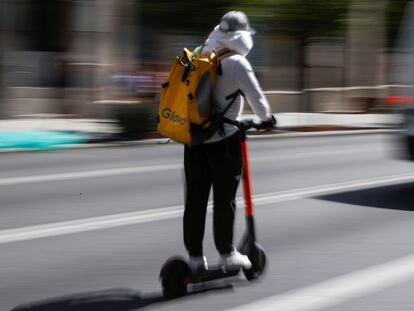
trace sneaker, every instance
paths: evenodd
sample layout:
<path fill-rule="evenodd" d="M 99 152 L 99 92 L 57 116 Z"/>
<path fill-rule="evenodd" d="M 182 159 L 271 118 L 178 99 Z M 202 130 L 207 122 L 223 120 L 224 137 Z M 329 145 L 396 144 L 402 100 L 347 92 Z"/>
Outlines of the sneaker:
<path fill-rule="evenodd" d="M 242 254 L 236 250 L 234 250 L 229 254 L 221 255 L 220 262 L 220 264 L 224 266 L 229 269 L 237 269 L 241 268 L 246 269 L 250 269 L 252 266 L 252 264 L 247 256 Z"/>
<path fill-rule="evenodd" d="M 202 256 L 190 256 L 189 259 L 188 264 L 192 272 L 197 272 L 201 270 L 207 270 L 208 268 L 206 257 Z"/>

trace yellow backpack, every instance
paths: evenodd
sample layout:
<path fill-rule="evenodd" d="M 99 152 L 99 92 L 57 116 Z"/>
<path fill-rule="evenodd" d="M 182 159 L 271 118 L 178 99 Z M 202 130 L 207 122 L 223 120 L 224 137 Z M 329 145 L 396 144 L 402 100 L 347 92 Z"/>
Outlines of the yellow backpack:
<path fill-rule="evenodd" d="M 198 46 L 193 52 L 185 48 L 181 57 L 177 56 L 169 75 L 168 81 L 163 84 L 163 88 L 160 100 L 158 122 L 158 130 L 161 135 L 172 139 L 177 142 L 192 146 L 201 143 L 212 136 L 220 125 L 219 115 L 215 110 L 215 106 L 212 97 L 212 92 L 217 74 L 221 74 L 221 67 L 220 62 L 223 58 L 234 54 L 235 53 L 224 49 L 219 52 L 213 51 L 207 54 L 201 53 L 202 46 Z"/>

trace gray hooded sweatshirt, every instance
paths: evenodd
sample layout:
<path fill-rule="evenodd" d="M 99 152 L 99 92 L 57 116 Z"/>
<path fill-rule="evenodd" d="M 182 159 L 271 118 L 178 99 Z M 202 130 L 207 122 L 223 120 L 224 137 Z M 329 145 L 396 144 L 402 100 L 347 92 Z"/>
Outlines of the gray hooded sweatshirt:
<path fill-rule="evenodd" d="M 263 93 L 258 81 L 249 62 L 245 57 L 250 51 L 253 46 L 253 42 L 251 33 L 246 31 L 222 32 L 217 25 L 210 34 L 203 47 L 203 52 L 209 52 L 214 49 L 218 51 L 222 48 L 226 48 L 238 54 L 227 57 L 221 61 L 222 71 L 222 75 L 218 75 L 216 81 L 213 93 L 213 97 L 218 111 L 223 111 L 231 101 L 230 98 L 226 100 L 226 96 L 234 93 L 239 90 L 242 91 L 254 113 L 262 120 L 269 120 L 271 117 L 271 111 L 267 100 Z M 244 97 L 238 96 L 224 116 L 229 119 L 234 120 L 238 120 L 243 111 L 244 103 Z M 224 123 L 224 136 L 219 133 L 215 133 L 206 143 L 217 142 L 231 135 L 237 131 L 237 127 L 233 125 Z"/>

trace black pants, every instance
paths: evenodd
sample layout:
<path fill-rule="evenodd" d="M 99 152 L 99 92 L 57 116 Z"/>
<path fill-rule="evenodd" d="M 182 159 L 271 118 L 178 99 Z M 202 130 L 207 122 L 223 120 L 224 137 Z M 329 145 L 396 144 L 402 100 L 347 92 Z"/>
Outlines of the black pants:
<path fill-rule="evenodd" d="M 204 235 L 206 214 L 206 210 L 211 186 L 213 187 L 214 214 L 213 219 L 213 224 L 214 241 L 217 249 L 220 254 L 227 254 L 233 250 L 233 229 L 236 205 L 235 199 L 238 186 L 242 172 L 242 161 L 240 139 L 240 134 L 236 133 L 222 141 L 190 147 L 185 146 L 184 161 L 184 165 L 186 185 L 184 221 L 184 244 L 190 256 L 203 256 L 203 250 L 202 244 Z"/>

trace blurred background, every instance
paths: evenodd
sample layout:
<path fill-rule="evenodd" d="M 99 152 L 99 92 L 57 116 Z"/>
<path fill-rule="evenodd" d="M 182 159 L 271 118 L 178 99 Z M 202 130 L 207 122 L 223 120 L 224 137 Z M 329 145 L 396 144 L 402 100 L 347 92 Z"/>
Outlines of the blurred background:
<path fill-rule="evenodd" d="M 0 115 L 2 119 L 38 114 L 52 114 L 83 118 L 111 118 L 117 107 L 133 106 L 156 103 L 156 97 L 174 59 L 184 47 L 193 48 L 202 43 L 226 11 L 234 9 L 245 11 L 257 31 L 254 48 L 249 56 L 272 106 L 273 112 L 356 112 L 381 111 L 386 108 L 385 99 L 396 89 L 407 87 L 391 74 L 401 26 L 409 1 L 403 0 L 270 0 L 266 1 L 216 0 L 200 3 L 192 1 L 86 0 L 0 0 Z"/>
<path fill-rule="evenodd" d="M 286 305 L 303 310 L 318 310 L 331 307 L 336 310 L 412 310 L 414 303 L 414 212 L 414 174 L 412 161 L 400 161 L 400 155 L 414 159 L 414 1 L 400 0 L 93 0 L 0 0 L 0 310 L 6 310 L 28 303 L 14 311 L 57 310 L 134 310 L 147 306 L 146 310 L 239 310 L 237 306 L 254 302 L 270 296 L 285 297 L 299 291 Z M 278 128 L 270 135 L 252 133 L 249 143 L 259 239 L 266 249 L 269 269 L 266 278 L 251 287 L 242 282 L 213 284 L 212 291 L 205 286 L 205 295 L 193 295 L 181 300 L 163 301 L 158 278 L 160 267 L 171 254 L 186 254 L 182 241 L 183 175 L 181 145 L 158 140 L 129 141 L 136 138 L 155 137 L 159 94 L 173 62 L 185 47 L 192 49 L 200 45 L 228 10 L 244 10 L 256 31 L 254 48 L 248 56 L 278 121 Z M 209 262 L 218 257 L 213 242 L 211 217 L 207 218 L 205 248 Z M 242 209 L 237 211 L 237 241 L 245 229 Z M 47 150 L 54 152 L 18 152 L 14 149 Z M 80 144 L 112 141 L 116 143 L 87 146 Z M 316 305 L 305 303 L 314 292 Z M 243 209 L 243 201 L 239 187 L 238 206 Z M 318 131 L 329 130 L 324 133 L 294 133 L 300 131 Z M 319 284 L 333 289 L 323 293 Z M 77 148 L 61 149 L 61 145 L 72 145 Z M 337 308 L 330 304 L 348 302 Z M 383 264 L 392 261 L 393 270 Z M 394 261 L 407 256 L 410 261 Z"/>

